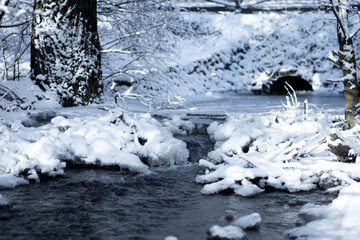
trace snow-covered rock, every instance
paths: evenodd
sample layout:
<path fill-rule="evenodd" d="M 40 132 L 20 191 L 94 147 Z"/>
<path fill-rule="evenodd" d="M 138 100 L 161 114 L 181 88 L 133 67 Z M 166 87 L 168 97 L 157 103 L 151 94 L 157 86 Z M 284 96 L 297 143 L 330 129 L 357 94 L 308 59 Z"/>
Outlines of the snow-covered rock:
<path fill-rule="evenodd" d="M 252 214 L 241 217 L 237 219 L 232 222 L 232 225 L 237 226 L 244 230 L 254 229 L 258 229 L 262 220 L 260 214 L 256 213 L 252 213 Z"/>
<path fill-rule="evenodd" d="M 293 239 L 324 240 L 339 240 L 337 239 L 355 240 L 359 239 L 360 233 L 360 229 L 359 225 L 360 221 L 360 183 L 354 183 L 347 187 L 343 188 L 340 192 L 338 197 L 328 206 L 324 206 L 306 205 L 301 209 L 300 213 L 312 216 L 315 220 L 310 222 L 304 226 L 293 229 L 286 232 L 286 235 Z"/>
<path fill-rule="evenodd" d="M 19 185 L 23 185 L 28 184 L 30 183 L 26 180 L 20 177 L 17 177 L 12 174 L 0 172 L 0 188 L 13 188 Z"/>
<path fill-rule="evenodd" d="M 213 239 L 222 240 L 240 240 L 245 238 L 246 234 L 242 229 L 236 226 L 232 226 L 232 225 L 222 227 L 217 225 L 215 225 L 211 227 L 208 233 L 209 236 L 208 237 L 209 240 Z"/>
<path fill-rule="evenodd" d="M 166 236 L 164 240 L 178 240 L 178 238 L 174 236 L 167 236 L 167 238 Z"/>

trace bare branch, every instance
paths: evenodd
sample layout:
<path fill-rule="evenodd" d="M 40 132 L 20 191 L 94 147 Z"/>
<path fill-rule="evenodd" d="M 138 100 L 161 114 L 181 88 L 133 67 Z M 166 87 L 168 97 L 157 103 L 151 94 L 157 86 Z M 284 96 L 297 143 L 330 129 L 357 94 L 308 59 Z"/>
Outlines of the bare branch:
<path fill-rule="evenodd" d="M 329 60 L 335 64 L 338 65 L 340 65 L 340 61 L 338 57 L 338 53 L 334 51 L 330 51 L 327 57 L 328 57 L 328 61 Z M 335 53 L 336 57 L 334 55 Z"/>
<path fill-rule="evenodd" d="M 30 21 L 26 21 L 21 23 L 10 25 L 0 25 L 0 28 L 10 28 L 17 27 L 28 24 L 29 22 L 30 24 Z"/>
<path fill-rule="evenodd" d="M 206 0 L 206 1 L 215 3 L 226 6 L 227 7 L 231 7 L 235 8 L 235 4 L 234 4 L 220 0 Z"/>
<path fill-rule="evenodd" d="M 351 40 L 354 36 L 358 35 L 357 34 L 360 30 L 360 23 L 358 23 L 359 26 L 353 31 L 354 32 L 350 34 L 350 38 Z"/>
<path fill-rule="evenodd" d="M 338 23 L 344 34 L 345 37 L 346 35 L 346 31 L 343 25 L 343 22 L 342 22 L 338 12 L 335 7 L 334 2 L 333 4 L 333 0 L 329 0 L 331 5 L 331 8 L 336 18 Z"/>

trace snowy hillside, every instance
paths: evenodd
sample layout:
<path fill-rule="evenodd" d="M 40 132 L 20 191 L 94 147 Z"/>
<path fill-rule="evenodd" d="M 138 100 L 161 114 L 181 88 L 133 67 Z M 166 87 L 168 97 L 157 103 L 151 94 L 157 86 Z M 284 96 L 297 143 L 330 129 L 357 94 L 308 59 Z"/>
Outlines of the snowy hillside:
<path fill-rule="evenodd" d="M 279 13 L 270 12 L 271 13 L 238 14 L 231 13 L 211 14 L 183 13 L 186 19 L 202 27 L 198 31 L 204 33 L 193 39 L 189 39 L 178 42 L 175 55 L 177 60 L 174 64 L 174 79 L 180 76 L 175 73 L 189 74 L 185 75 L 174 84 L 177 91 L 184 94 L 189 93 L 186 89 L 190 89 L 194 92 L 234 90 L 261 92 L 270 92 L 271 82 L 282 76 L 298 76 L 310 82 L 315 92 L 336 92 L 342 90 L 342 86 L 327 82 L 330 77 L 340 76 L 341 72 L 336 66 L 327 60 L 328 52 L 336 48 L 337 44 L 334 22 L 330 20 L 331 16 L 320 12 L 299 13 L 295 12 Z"/>

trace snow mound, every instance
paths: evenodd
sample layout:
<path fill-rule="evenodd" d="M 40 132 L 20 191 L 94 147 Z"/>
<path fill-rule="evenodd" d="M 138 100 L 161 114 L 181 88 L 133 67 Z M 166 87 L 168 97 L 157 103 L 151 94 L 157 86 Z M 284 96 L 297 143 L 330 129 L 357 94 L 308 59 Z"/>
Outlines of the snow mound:
<path fill-rule="evenodd" d="M 360 183 L 356 183 L 343 188 L 340 192 L 338 197 L 328 206 L 323 206 L 307 205 L 301 209 L 301 213 L 305 213 L 314 216 L 319 219 L 310 222 L 304 226 L 293 229 L 286 232 L 286 235 L 293 239 L 324 240 L 331 240 L 340 239 L 355 240 L 359 239 L 360 233 L 360 229 L 359 225 L 360 221 L 360 208 L 359 204 L 360 200 Z"/>
<path fill-rule="evenodd" d="M 236 240 L 240 240 L 245 238 L 246 234 L 242 229 L 236 226 L 232 226 L 232 225 L 222 227 L 217 225 L 215 225 L 211 227 L 208 233 L 209 235 L 208 239 L 217 239 Z"/>
<path fill-rule="evenodd" d="M 22 178 L 14 176 L 14 175 L 6 173 L 0 172 L 0 188 L 13 188 L 19 185 L 24 185 L 29 183 L 28 181 Z"/>
<path fill-rule="evenodd" d="M 164 240 L 178 240 L 178 238 L 174 236 L 167 236 L 167 238 L 166 236 Z"/>
<path fill-rule="evenodd" d="M 212 194 L 221 192 L 225 190 L 233 190 L 236 195 L 249 196 L 257 194 L 264 190 L 273 188 L 292 192 L 312 189 L 322 186 L 333 189 L 340 185 L 347 185 L 353 183 L 355 179 L 360 179 L 360 164 L 347 164 L 338 161 L 337 157 L 328 150 L 328 136 L 334 132 L 343 137 L 350 145 L 352 154 L 359 155 L 356 150 L 360 149 L 359 134 L 359 129 L 354 129 L 347 131 L 342 131 L 338 123 L 333 123 L 332 118 L 320 113 L 316 113 L 308 107 L 307 101 L 304 108 L 297 102 L 296 95 L 289 96 L 282 112 L 272 113 L 266 116 L 262 115 L 257 116 L 242 114 L 230 118 L 225 122 L 220 124 L 216 122 L 211 124 L 208 129 L 211 138 L 215 140 L 215 149 L 208 154 L 208 159 L 199 161 L 199 165 L 207 169 L 204 175 L 197 176 L 195 181 L 205 184 L 201 192 L 205 194 Z"/>
<path fill-rule="evenodd" d="M 76 163 L 91 164 L 101 166 L 117 166 L 122 169 L 126 169 L 136 172 L 145 173 L 149 171 L 149 166 L 168 166 L 185 163 L 189 155 L 185 142 L 174 138 L 171 132 L 148 114 L 128 114 L 121 110 L 115 110 L 104 116 L 98 118 L 87 116 L 81 118 L 67 118 L 60 116 L 53 118 L 50 123 L 37 128 L 23 126 L 20 120 L 5 124 L 0 122 L 0 132 L 2 136 L 0 140 L 0 170 L 16 176 L 23 176 L 29 180 L 39 181 L 39 175 L 54 176 L 63 174 L 67 163 Z"/>
<path fill-rule="evenodd" d="M 240 228 L 245 230 L 250 229 L 258 229 L 262 220 L 260 214 L 256 213 L 252 213 L 252 214 L 241 217 L 232 222 L 232 225 L 240 227 Z"/>
<path fill-rule="evenodd" d="M 192 133 L 196 126 L 195 125 L 192 121 L 184 120 L 178 115 L 174 115 L 171 120 L 166 120 L 162 123 L 168 128 L 168 130 L 174 134 L 183 135 L 187 135 L 191 133 Z"/>

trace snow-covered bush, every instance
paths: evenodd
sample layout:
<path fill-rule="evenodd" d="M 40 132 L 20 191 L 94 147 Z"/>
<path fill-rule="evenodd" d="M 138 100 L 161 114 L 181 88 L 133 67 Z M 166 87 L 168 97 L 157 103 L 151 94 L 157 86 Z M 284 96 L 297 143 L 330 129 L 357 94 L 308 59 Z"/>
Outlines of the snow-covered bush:
<path fill-rule="evenodd" d="M 205 194 L 217 193 L 231 188 L 237 195 L 250 196 L 261 192 L 268 188 L 273 188 L 291 191 L 309 190 L 321 186 L 325 188 L 329 188 L 352 183 L 354 179 L 360 179 L 360 165 L 339 162 L 336 156 L 329 151 L 329 143 L 328 136 L 333 132 L 339 133 L 340 136 L 346 136 L 347 142 L 352 142 L 351 147 L 352 154 L 359 156 L 360 142 L 357 136 L 358 129 L 343 131 L 338 124 L 333 124 L 332 119 L 324 114 L 309 109 L 305 111 L 293 96 L 293 103 L 288 98 L 288 103 L 284 105 L 284 111 L 263 116 L 258 116 L 242 114 L 229 119 L 224 123 L 213 122 L 207 129 L 212 139 L 216 141 L 214 150 L 209 153 L 207 160 L 200 160 L 200 166 L 207 168 L 206 174 L 197 176 L 196 181 L 205 184 L 201 192 Z M 330 184 L 323 184 L 324 181 Z"/>

